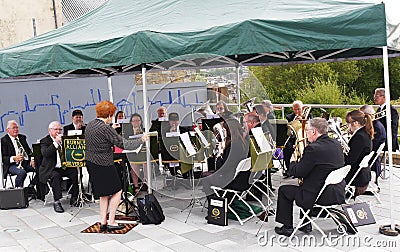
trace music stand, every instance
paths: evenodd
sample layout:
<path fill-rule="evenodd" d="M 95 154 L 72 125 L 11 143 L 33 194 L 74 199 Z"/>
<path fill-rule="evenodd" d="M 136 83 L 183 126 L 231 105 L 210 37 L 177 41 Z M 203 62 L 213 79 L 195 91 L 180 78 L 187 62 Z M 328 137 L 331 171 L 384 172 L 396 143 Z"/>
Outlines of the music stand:
<path fill-rule="evenodd" d="M 187 168 L 190 173 L 192 182 L 192 197 L 190 202 L 188 206 L 180 211 L 182 212 L 188 208 L 190 208 L 189 212 L 185 221 L 186 224 L 191 212 L 195 205 L 203 206 L 202 204 L 195 194 L 196 192 L 195 177 L 193 168 L 194 158 L 198 160 L 205 160 L 205 155 L 206 149 L 210 148 L 210 144 L 198 128 L 195 128 L 195 134 L 193 134 L 189 141 L 185 137 L 181 138 L 182 143 L 181 145 L 181 149 L 183 153 L 180 155 L 184 158 L 181 158 L 182 166 L 182 172 L 184 171 L 183 168 L 184 164 L 187 164 Z M 185 136 L 189 136 L 187 132 Z M 192 152 L 194 148 L 195 152 Z"/>
<path fill-rule="evenodd" d="M 86 205 L 91 206 L 87 202 L 91 201 L 84 195 L 82 186 L 81 171 L 79 168 L 86 166 L 85 159 L 85 135 L 74 135 L 72 136 L 62 136 L 62 139 L 64 155 L 63 156 L 64 160 L 62 160 L 63 167 L 70 168 L 76 168 L 78 172 L 78 189 L 77 206 L 77 210 L 72 214 L 72 218 L 68 221 L 72 222 L 70 221 L 77 216 L 82 208 Z"/>

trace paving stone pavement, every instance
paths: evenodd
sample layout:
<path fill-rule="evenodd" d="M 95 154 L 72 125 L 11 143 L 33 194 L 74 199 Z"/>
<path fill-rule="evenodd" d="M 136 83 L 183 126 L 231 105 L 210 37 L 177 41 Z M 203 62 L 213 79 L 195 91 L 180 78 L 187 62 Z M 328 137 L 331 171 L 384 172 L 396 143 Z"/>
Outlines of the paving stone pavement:
<path fill-rule="evenodd" d="M 321 244 L 300 244 L 303 236 L 300 231 L 294 240 L 290 242 L 275 235 L 273 228 L 281 225 L 275 222 L 273 217 L 262 225 L 260 233 L 256 236 L 261 224 L 255 217 L 241 226 L 237 221 L 229 220 L 229 225 L 224 227 L 207 224 L 205 219 L 206 211 L 201 205 L 195 204 L 188 218 L 191 191 L 184 187 L 180 187 L 173 189 L 164 186 L 163 176 L 159 176 L 156 181 L 157 189 L 155 193 L 163 208 L 166 219 L 161 225 L 139 225 L 126 234 L 122 235 L 83 233 L 79 232 L 99 220 L 99 207 L 97 202 L 83 207 L 76 215 L 77 208 L 69 207 L 67 198 L 62 201 L 66 212 L 61 214 L 54 212 L 51 201 L 45 205 L 40 200 L 32 200 L 29 207 L 24 209 L 0 210 L 0 252 L 8 251 L 143 251 L 264 251 L 268 249 L 274 251 L 321 251 Z M 394 222 L 400 224 L 399 208 L 400 204 L 400 168 L 394 168 L 393 185 L 389 193 L 389 180 L 380 180 L 380 194 L 383 204 L 377 204 L 373 196 L 361 196 L 363 200 L 371 203 L 371 208 L 376 220 L 376 224 L 359 227 L 357 233 L 347 245 L 343 239 L 331 246 L 323 245 L 324 251 L 399 251 L 400 243 L 400 237 L 390 237 L 379 234 L 378 229 L 380 225 L 390 224 L 390 195 L 393 195 Z M 283 184 L 297 183 L 292 179 L 284 179 L 278 171 L 273 177 L 273 184 L 276 189 Z M 320 226 L 326 231 L 337 234 L 336 227 L 332 220 L 328 219 L 321 222 Z M 205 201 L 199 186 L 196 190 L 199 200 L 195 203 L 202 203 Z M 311 234 L 317 241 L 322 240 L 318 231 L 314 230 Z M 294 222 L 298 221 L 298 211 L 295 210 Z M 273 204 L 277 204 L 275 195 Z M 76 214 L 75 218 L 71 217 Z"/>

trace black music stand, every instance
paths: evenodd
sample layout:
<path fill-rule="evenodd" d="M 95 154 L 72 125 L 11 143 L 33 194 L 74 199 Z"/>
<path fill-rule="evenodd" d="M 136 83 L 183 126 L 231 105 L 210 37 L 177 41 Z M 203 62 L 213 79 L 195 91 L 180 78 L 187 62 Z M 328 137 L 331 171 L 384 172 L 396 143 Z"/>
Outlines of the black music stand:
<path fill-rule="evenodd" d="M 77 208 L 79 208 L 73 212 L 70 222 L 78 215 L 80 211 L 85 205 L 90 206 L 88 203 L 91 201 L 84 195 L 82 185 L 81 167 L 86 167 L 85 158 L 85 135 L 76 135 L 72 136 L 62 136 L 63 149 L 64 153 L 62 162 L 64 167 L 71 168 L 76 168 L 78 172 L 78 187 Z"/>
<path fill-rule="evenodd" d="M 189 155 L 186 149 L 182 143 L 181 149 L 183 153 L 181 153 L 182 159 L 182 166 L 187 164 L 190 174 L 192 182 L 192 197 L 190 202 L 188 206 L 180 211 L 182 212 L 187 209 L 190 208 L 189 212 L 185 221 L 186 224 L 191 212 L 195 205 L 203 206 L 200 200 L 196 197 L 195 192 L 196 194 L 195 174 L 193 168 L 194 159 L 200 160 L 204 160 L 206 156 L 206 150 L 209 149 L 210 145 L 200 131 L 196 131 L 196 136 L 190 137 L 191 143 L 196 151 L 196 154 Z"/>

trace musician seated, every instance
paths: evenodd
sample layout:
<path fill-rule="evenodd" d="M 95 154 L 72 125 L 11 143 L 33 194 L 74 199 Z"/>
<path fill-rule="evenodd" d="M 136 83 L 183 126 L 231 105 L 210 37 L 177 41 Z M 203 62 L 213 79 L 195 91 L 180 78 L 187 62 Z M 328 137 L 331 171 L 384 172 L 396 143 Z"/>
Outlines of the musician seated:
<path fill-rule="evenodd" d="M 276 221 L 284 225 L 280 227 L 275 227 L 275 232 L 280 235 L 290 236 L 294 230 L 293 227 L 293 201 L 297 206 L 302 207 L 305 211 L 311 208 L 324 184 L 325 180 L 331 171 L 338 169 L 344 166 L 344 158 L 342 148 L 338 141 L 332 139 L 327 135 L 328 129 L 328 124 L 326 120 L 322 118 L 314 118 L 307 122 L 306 129 L 307 138 L 310 143 L 304 150 L 302 157 L 297 164 L 295 163 L 293 157 L 288 170 L 289 174 L 297 178 L 303 178 L 302 185 L 284 185 L 279 188 L 276 215 Z M 344 195 L 345 182 L 343 180 L 340 184 L 328 186 L 325 190 L 318 203 L 323 205 L 336 204 L 341 204 L 345 202 Z M 307 224 L 299 230 L 308 233 L 312 230 L 311 224 Z"/>
<path fill-rule="evenodd" d="M 233 113 L 230 111 L 229 111 L 228 107 L 224 101 L 220 101 L 216 103 L 216 114 L 220 116 L 220 117 L 224 119 L 231 118 L 233 117 Z"/>
<path fill-rule="evenodd" d="M 158 136 L 161 136 L 161 131 L 162 125 L 161 127 L 162 122 L 166 122 L 168 120 L 167 109 L 164 107 L 162 106 L 157 109 L 157 119 L 153 120 L 152 119 L 152 123 L 149 132 L 157 131 L 158 132 Z"/>
<path fill-rule="evenodd" d="M 287 115 L 286 114 L 286 118 L 289 123 L 295 120 L 309 119 L 312 118 L 311 114 L 307 115 L 303 115 L 304 107 L 304 106 L 302 102 L 303 101 L 297 100 L 293 102 L 292 107 L 293 112 Z M 284 156 L 284 160 L 286 171 L 283 172 L 283 176 L 287 178 L 288 177 L 287 170 L 290 164 L 290 159 L 295 150 L 294 146 L 296 142 L 296 136 L 293 134 L 291 134 L 283 150 Z M 307 118 L 303 118 L 303 116 L 307 116 Z"/>
<path fill-rule="evenodd" d="M 34 161 L 30 159 L 32 152 L 27 142 L 25 135 L 19 134 L 19 126 L 15 120 L 11 120 L 7 122 L 7 129 L 6 127 L 7 134 L 1 138 L 1 151 L 3 163 L 3 177 L 6 178 L 7 174 L 16 175 L 14 187 L 23 187 L 27 172 L 35 172 L 35 168 Z M 36 175 L 28 187 L 34 187 L 37 182 Z"/>
<path fill-rule="evenodd" d="M 79 109 L 77 109 L 72 112 L 72 123 L 63 127 L 63 133 L 66 137 L 68 135 L 68 131 L 71 130 L 82 130 L 82 134 L 85 134 L 85 127 L 86 127 L 83 121 L 83 112 Z"/>
<path fill-rule="evenodd" d="M 167 135 L 171 136 L 175 136 L 177 137 L 182 133 L 186 132 L 187 130 L 186 128 L 179 126 L 179 117 L 178 113 L 174 112 L 173 112 L 168 115 L 168 123 L 162 125 L 161 132 L 163 138 L 167 138 Z M 178 162 L 164 162 L 164 164 L 169 170 L 172 176 L 180 175 L 179 176 L 181 175 L 186 178 L 188 174 L 181 174 L 180 169 L 180 163 Z M 164 141 L 161 141 L 160 146 L 163 161 L 172 161 L 177 160 L 180 158 L 171 156 L 169 151 L 164 144 Z"/>
<path fill-rule="evenodd" d="M 345 178 L 347 185 L 355 174 L 358 169 L 362 159 L 372 151 L 372 139 L 374 135 L 374 131 L 371 116 L 363 113 L 359 110 L 355 110 L 350 112 L 346 116 L 346 121 L 350 131 L 351 136 L 350 140 L 348 144 L 350 149 L 347 155 L 345 155 L 345 163 L 351 165 L 351 169 Z M 356 189 L 354 197 L 363 194 L 366 190 L 371 179 L 371 172 L 370 168 L 363 168 L 358 174 L 353 181 L 351 185 L 356 187 Z"/>
<path fill-rule="evenodd" d="M 249 179 L 250 171 L 241 172 L 235 177 L 236 168 L 240 161 L 247 158 L 249 150 L 249 142 L 238 120 L 231 118 L 224 121 L 223 126 L 226 131 L 226 140 L 225 147 L 222 154 L 222 158 L 221 167 L 213 174 L 202 179 L 203 190 L 208 197 L 214 193 L 210 186 L 216 186 L 222 188 L 226 188 L 241 191 L 245 190 L 249 185 L 248 181 Z"/>
<path fill-rule="evenodd" d="M 48 129 L 49 135 L 48 135 L 40 140 L 41 149 L 41 153 L 43 157 L 42 161 L 39 168 L 39 181 L 44 184 L 47 184 L 49 182 L 53 192 L 54 200 L 53 206 L 55 211 L 59 213 L 65 212 L 61 204 L 60 199 L 62 198 L 62 194 L 61 187 L 62 177 L 68 177 L 72 182 L 72 186 L 71 190 L 72 196 L 70 200 L 70 205 L 76 205 L 77 201 L 78 193 L 78 184 L 77 169 L 71 168 L 66 169 L 62 167 L 62 156 L 61 135 L 62 129 L 60 123 L 56 121 L 52 121 L 49 125 Z"/>

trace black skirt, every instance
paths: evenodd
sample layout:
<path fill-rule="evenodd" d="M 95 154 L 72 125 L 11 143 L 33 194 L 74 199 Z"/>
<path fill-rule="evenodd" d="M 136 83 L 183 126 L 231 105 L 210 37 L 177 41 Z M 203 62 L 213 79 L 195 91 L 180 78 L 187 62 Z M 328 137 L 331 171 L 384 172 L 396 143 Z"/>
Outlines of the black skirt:
<path fill-rule="evenodd" d="M 110 166 L 103 166 L 95 164 L 89 161 L 86 161 L 86 164 L 90 178 L 90 182 L 92 183 L 93 191 L 94 196 L 97 197 L 108 196 L 112 195 L 116 193 L 122 189 L 121 182 L 116 169 L 114 165 Z"/>

